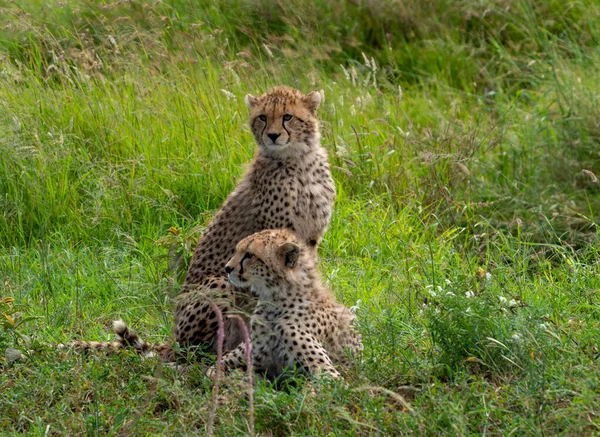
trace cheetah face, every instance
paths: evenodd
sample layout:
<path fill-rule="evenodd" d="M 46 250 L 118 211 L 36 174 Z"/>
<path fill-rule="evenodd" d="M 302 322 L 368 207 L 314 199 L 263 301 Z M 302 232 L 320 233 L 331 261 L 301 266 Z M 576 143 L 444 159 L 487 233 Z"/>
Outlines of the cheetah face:
<path fill-rule="evenodd" d="M 228 279 L 231 284 L 237 287 L 248 287 L 252 285 L 251 279 L 256 269 L 256 264 L 258 263 L 263 264 L 253 253 L 245 249 L 241 254 L 237 252 L 230 260 L 225 267 L 225 269 L 228 275 Z"/>
<path fill-rule="evenodd" d="M 251 95 L 246 95 L 246 102 L 250 110 L 250 125 L 255 138 L 262 150 L 269 154 L 276 155 L 288 155 L 296 153 L 307 153 L 320 138 L 316 116 L 316 110 L 319 105 L 321 97 L 317 90 L 305 95 L 294 89 L 286 87 L 276 87 L 258 98 Z"/>
<path fill-rule="evenodd" d="M 257 233 L 243 239 L 238 245 L 234 254 L 225 267 L 229 281 L 233 286 L 245 288 L 249 287 L 253 293 L 263 300 L 271 300 L 278 287 L 290 272 L 295 269 L 300 255 L 301 248 L 296 242 L 296 237 L 288 230 L 269 230 Z"/>

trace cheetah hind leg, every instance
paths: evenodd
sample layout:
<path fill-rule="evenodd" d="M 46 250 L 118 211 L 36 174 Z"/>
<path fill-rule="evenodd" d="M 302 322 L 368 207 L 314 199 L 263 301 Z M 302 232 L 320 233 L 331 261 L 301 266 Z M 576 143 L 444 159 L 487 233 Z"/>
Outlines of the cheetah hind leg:
<path fill-rule="evenodd" d="M 218 320 L 213 304 L 219 309 L 223 317 L 224 329 L 225 333 L 224 338 L 223 351 L 234 350 L 244 339 L 238 320 L 226 316 L 235 314 L 240 316 L 249 327 L 250 314 L 254 311 L 256 302 L 247 291 L 233 287 L 224 277 L 211 277 L 201 285 L 184 292 L 178 297 L 175 314 L 175 333 L 176 341 L 182 346 L 205 346 L 214 355 L 217 351 L 217 340 Z"/>

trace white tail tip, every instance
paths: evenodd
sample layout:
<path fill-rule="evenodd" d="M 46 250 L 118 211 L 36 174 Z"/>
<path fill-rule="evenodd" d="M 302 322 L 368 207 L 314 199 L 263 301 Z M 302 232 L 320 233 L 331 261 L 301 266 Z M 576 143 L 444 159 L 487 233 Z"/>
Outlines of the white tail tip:
<path fill-rule="evenodd" d="M 127 329 L 127 327 L 125 323 L 121 320 L 115 320 L 113 323 L 113 331 L 119 335 L 123 334 Z"/>

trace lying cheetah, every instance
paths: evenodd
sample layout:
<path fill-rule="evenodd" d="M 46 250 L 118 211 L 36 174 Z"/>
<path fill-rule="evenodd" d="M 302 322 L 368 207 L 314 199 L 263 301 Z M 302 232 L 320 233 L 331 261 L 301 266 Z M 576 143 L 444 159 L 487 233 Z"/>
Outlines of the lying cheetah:
<path fill-rule="evenodd" d="M 241 288 L 249 288 L 259 299 L 251 320 L 252 358 L 254 369 L 272 379 L 276 378 L 285 370 L 295 366 L 312 373 L 323 372 L 335 378 L 341 377 L 334 364 L 347 364 L 347 351 L 357 355 L 362 349 L 361 337 L 354 327 L 355 316 L 348 308 L 335 302 L 332 293 L 322 285 L 318 273 L 315 252 L 291 231 L 283 229 L 262 231 L 245 238 L 237 245 L 236 252 L 225 267 L 231 283 Z M 223 368 L 245 368 L 246 344 L 242 343 L 234 350 L 223 356 Z M 214 375 L 215 367 L 209 369 L 209 375 Z"/>
<path fill-rule="evenodd" d="M 258 146 L 254 159 L 245 175 L 217 213 L 198 243 L 179 296 L 176 301 L 175 320 L 175 338 L 181 346 L 209 346 L 216 352 L 217 317 L 205 297 L 217 302 L 223 313 L 236 312 L 248 318 L 255 306 L 255 301 L 246 288 L 232 286 L 226 279 L 224 266 L 233 253 L 238 242 L 248 235 L 265 229 L 284 228 L 293 230 L 310 247 L 315 251 L 325 232 L 331 217 L 335 192 L 326 150 L 321 147 L 319 128 L 316 112 L 321 100 L 320 94 L 314 91 L 305 95 L 292 88 L 278 85 L 259 97 L 248 95 L 245 99 L 250 111 L 249 123 Z M 225 350 L 231 350 L 241 342 L 242 336 L 235 320 L 225 318 Z M 171 345 L 156 345 L 157 350 L 167 362 L 173 358 Z M 134 344 L 120 338 L 113 347 L 124 347 Z M 70 344 L 85 349 L 85 342 Z"/>

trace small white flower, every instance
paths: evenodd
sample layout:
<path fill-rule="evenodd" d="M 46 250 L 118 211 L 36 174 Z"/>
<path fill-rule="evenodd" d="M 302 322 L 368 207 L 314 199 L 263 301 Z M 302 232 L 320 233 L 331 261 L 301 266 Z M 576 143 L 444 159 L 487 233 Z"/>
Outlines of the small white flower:
<path fill-rule="evenodd" d="M 502 296 L 499 296 L 500 303 L 502 304 L 506 304 L 508 302 L 506 298 Z"/>
<path fill-rule="evenodd" d="M 471 312 L 471 308 L 469 306 L 465 311 L 466 313 L 470 313 Z"/>
<path fill-rule="evenodd" d="M 429 296 L 436 297 L 437 295 L 437 294 L 433 289 L 433 285 L 428 285 L 425 287 L 428 292 L 431 295 Z"/>
<path fill-rule="evenodd" d="M 473 298 L 475 296 L 473 292 L 472 291 L 468 291 L 465 293 L 465 297 L 468 298 Z"/>
<path fill-rule="evenodd" d="M 540 328 L 545 330 L 549 328 L 548 327 L 546 323 L 540 323 L 539 326 Z"/>
<path fill-rule="evenodd" d="M 455 297 L 456 295 L 452 292 L 447 292 L 446 295 L 447 296 Z"/>
<path fill-rule="evenodd" d="M 518 303 L 513 299 L 511 299 L 508 304 L 509 307 L 514 307 L 518 306 Z"/>
<path fill-rule="evenodd" d="M 515 332 L 512 336 L 512 339 L 517 341 L 521 340 L 521 335 Z"/>
<path fill-rule="evenodd" d="M 493 277 L 491 273 L 489 271 L 485 273 L 485 280 L 487 281 L 491 281 Z"/>
<path fill-rule="evenodd" d="M 447 285 L 452 285 L 452 282 L 448 279 L 446 277 L 445 281 Z"/>

